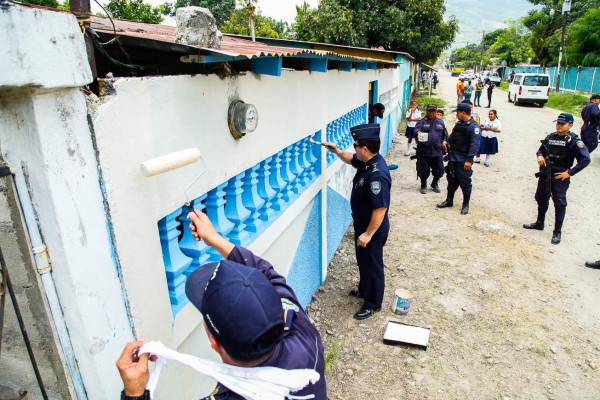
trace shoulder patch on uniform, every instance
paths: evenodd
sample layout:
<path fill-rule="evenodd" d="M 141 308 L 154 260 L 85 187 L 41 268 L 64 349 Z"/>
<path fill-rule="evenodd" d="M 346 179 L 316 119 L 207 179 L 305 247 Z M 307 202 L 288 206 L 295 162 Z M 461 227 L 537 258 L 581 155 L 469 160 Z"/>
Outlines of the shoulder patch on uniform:
<path fill-rule="evenodd" d="M 583 142 L 580 140 L 577 141 L 577 145 L 579 148 L 583 148 L 585 146 Z"/>
<path fill-rule="evenodd" d="M 474 133 L 475 135 L 479 135 L 480 133 L 480 128 L 477 127 L 474 129 Z"/>
<path fill-rule="evenodd" d="M 377 195 L 381 192 L 381 182 L 377 181 L 372 181 L 370 185 L 372 193 L 374 194 Z"/>

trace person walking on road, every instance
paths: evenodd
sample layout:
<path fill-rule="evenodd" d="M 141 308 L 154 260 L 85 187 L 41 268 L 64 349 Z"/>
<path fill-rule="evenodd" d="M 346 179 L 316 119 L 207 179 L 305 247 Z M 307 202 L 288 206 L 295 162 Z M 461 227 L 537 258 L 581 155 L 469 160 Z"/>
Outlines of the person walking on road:
<path fill-rule="evenodd" d="M 416 124 L 422 117 L 421 111 L 418 108 L 418 104 L 416 100 L 410 100 L 409 108 L 406 112 L 407 126 L 405 135 L 408 140 L 406 150 L 404 154 L 405 156 L 409 156 L 411 152 L 411 145 L 412 141 L 415 137 L 415 133 L 414 128 Z"/>
<path fill-rule="evenodd" d="M 584 124 L 581 128 L 581 139 L 587 147 L 590 154 L 598 147 L 600 120 L 600 94 L 593 94 L 590 98 L 590 103 L 582 109 L 581 114 Z"/>
<path fill-rule="evenodd" d="M 566 214 L 567 199 L 566 194 L 570 184 L 570 178 L 586 167 L 590 162 L 589 152 L 585 145 L 576 134 L 570 131 L 573 125 L 574 119 L 570 113 L 561 113 L 556 120 L 556 132 L 546 136 L 537 152 L 537 162 L 541 169 L 537 175 L 538 181 L 535 197 L 538 207 L 538 216 L 535 222 L 522 225 L 526 229 L 543 230 L 545 223 L 545 215 L 549 207 L 550 195 L 552 198 L 555 210 L 555 225 L 551 241 L 552 244 L 559 244 L 561 240 L 562 225 Z M 575 159 L 578 163 L 572 168 Z"/>
<path fill-rule="evenodd" d="M 474 104 L 476 106 L 481 106 L 480 101 L 482 92 L 484 85 L 480 78 L 475 85 L 475 89 Z"/>
<path fill-rule="evenodd" d="M 471 81 L 472 80 L 468 80 L 466 84 L 464 86 L 464 99 L 470 101 L 471 99 L 472 94 L 474 90 L 474 87 Z"/>
<path fill-rule="evenodd" d="M 498 146 L 497 133 L 501 133 L 501 125 L 500 121 L 497 117 L 497 111 L 492 109 L 488 113 L 488 117 L 481 125 L 481 138 L 479 150 L 474 160 L 475 163 L 479 163 L 480 155 L 485 153 L 486 157 L 484 163 L 485 167 L 489 167 L 491 162 L 491 156 L 498 153 Z"/>
<path fill-rule="evenodd" d="M 446 174 L 448 182 L 447 191 L 447 196 L 445 201 L 437 205 L 438 208 L 442 208 L 453 207 L 454 194 L 460 185 L 463 195 L 463 204 L 461 210 L 462 215 L 468 214 L 469 210 L 469 204 L 472 191 L 472 182 L 471 178 L 473 173 L 472 169 L 473 159 L 480 145 L 480 126 L 471 118 L 471 106 L 466 103 L 460 103 L 456 110 L 459 121 L 456 123 L 448 140 L 449 146 L 443 144 L 444 150 L 448 149 L 449 155 L 448 164 Z"/>
<path fill-rule="evenodd" d="M 426 117 L 417 122 L 415 129 L 417 133 L 417 141 L 419 157 L 417 159 L 417 169 L 421 184 L 420 192 L 425 195 L 427 191 L 427 180 L 431 172 L 433 179 L 431 187 L 434 192 L 440 193 L 438 181 L 444 175 L 443 154 L 443 143 L 447 141 L 445 125 L 443 121 L 437 118 L 437 108 L 436 104 L 428 104 L 426 111 Z"/>
<path fill-rule="evenodd" d="M 457 104 L 461 103 L 463 101 L 464 97 L 464 91 L 465 87 L 464 83 L 462 79 L 459 79 L 456 86 L 457 96 Z"/>
<path fill-rule="evenodd" d="M 491 101 L 494 88 L 494 84 L 490 79 L 486 79 L 486 82 L 485 87 L 487 91 L 488 104 L 486 107 L 486 108 L 490 108 L 491 106 Z"/>
<path fill-rule="evenodd" d="M 436 89 L 437 84 L 439 80 L 438 76 L 436 72 L 434 72 L 432 80 L 433 82 L 433 89 Z"/>

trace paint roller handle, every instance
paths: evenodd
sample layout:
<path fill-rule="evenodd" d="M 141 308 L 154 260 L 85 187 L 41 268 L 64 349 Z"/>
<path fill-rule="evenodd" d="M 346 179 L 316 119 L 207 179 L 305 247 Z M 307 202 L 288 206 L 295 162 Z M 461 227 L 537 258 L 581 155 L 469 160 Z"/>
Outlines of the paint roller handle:
<path fill-rule="evenodd" d="M 235 246 L 230 242 L 219 234 L 210 220 L 207 215 L 198 210 L 188 213 L 188 218 L 191 220 L 190 229 L 196 241 L 203 240 L 208 246 L 212 247 L 220 253 L 224 258 L 228 258 L 231 252 Z"/>

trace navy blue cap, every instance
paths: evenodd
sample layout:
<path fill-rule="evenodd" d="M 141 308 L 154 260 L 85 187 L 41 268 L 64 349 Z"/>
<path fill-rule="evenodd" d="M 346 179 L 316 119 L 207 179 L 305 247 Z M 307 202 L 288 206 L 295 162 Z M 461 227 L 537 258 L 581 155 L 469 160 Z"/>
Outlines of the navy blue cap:
<path fill-rule="evenodd" d="M 351 134 L 354 140 L 360 140 L 379 139 L 380 131 L 380 125 L 372 123 L 373 124 L 364 124 L 355 126 L 350 128 Z"/>
<path fill-rule="evenodd" d="M 600 99 L 600 94 L 593 94 L 590 98 L 590 100 L 599 99 Z"/>
<path fill-rule="evenodd" d="M 186 294 L 191 303 L 200 311 L 209 330 L 228 353 L 250 359 L 257 358 L 270 352 L 279 341 L 281 335 L 272 337 L 267 341 L 261 339 L 264 334 L 279 326 L 283 335 L 284 315 L 280 297 L 271 283 L 259 270 L 228 260 L 224 260 L 218 263 L 210 263 L 202 266 L 191 274 L 186 283 Z"/>
<path fill-rule="evenodd" d="M 461 111 L 471 114 L 471 108 L 470 104 L 460 102 L 462 103 L 459 103 L 456 109 L 452 110 L 452 112 L 456 112 Z"/>
<path fill-rule="evenodd" d="M 437 105 L 433 103 L 429 104 L 428 104 L 426 108 L 426 111 L 433 110 L 437 110 Z"/>
<path fill-rule="evenodd" d="M 574 122 L 574 118 L 572 114 L 566 113 L 560 113 L 556 121 L 555 119 L 554 122 L 557 122 L 562 124 L 567 123 L 572 123 Z"/>

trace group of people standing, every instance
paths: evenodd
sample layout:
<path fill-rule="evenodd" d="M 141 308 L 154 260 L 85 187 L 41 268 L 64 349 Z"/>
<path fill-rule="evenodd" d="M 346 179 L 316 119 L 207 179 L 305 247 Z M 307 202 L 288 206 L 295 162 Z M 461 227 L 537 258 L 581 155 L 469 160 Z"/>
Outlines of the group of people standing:
<path fill-rule="evenodd" d="M 474 106 L 481 106 L 480 102 L 482 93 L 485 89 L 487 93 L 488 104 L 485 108 L 491 108 L 491 100 L 495 84 L 489 79 L 482 80 L 478 78 L 474 84 L 472 79 L 467 80 L 460 78 L 459 79 L 456 86 L 457 98 L 457 103 L 461 103 L 464 99 L 470 101 L 474 92 L 474 101 L 473 99 Z"/>

